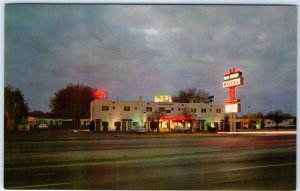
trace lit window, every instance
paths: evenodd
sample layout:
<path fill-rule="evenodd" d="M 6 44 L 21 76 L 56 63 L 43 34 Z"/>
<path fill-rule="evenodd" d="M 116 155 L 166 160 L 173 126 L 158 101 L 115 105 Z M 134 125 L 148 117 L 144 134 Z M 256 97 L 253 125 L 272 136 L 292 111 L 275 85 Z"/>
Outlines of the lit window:
<path fill-rule="evenodd" d="M 109 106 L 102 106 L 102 111 L 108 111 L 109 110 Z"/>

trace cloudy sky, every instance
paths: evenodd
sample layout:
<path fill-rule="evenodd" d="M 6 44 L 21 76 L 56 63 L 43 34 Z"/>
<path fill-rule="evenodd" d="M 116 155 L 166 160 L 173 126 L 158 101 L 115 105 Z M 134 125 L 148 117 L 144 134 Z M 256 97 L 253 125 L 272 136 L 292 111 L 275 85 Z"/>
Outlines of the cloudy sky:
<path fill-rule="evenodd" d="M 296 114 L 297 39 L 297 10 L 295 6 L 249 6 L 185 5 L 98 5 L 12 4 L 5 7 L 5 58 L 4 83 L 20 89 L 29 105 L 31 111 L 35 110 L 50 111 L 48 105 L 55 92 L 65 87 L 68 82 L 77 83 L 108 90 L 111 99 L 135 100 L 141 93 L 146 100 L 153 100 L 153 96 L 158 93 L 162 93 L 174 95 L 181 89 L 193 87 L 206 91 L 215 96 L 215 103 L 223 103 L 228 97 L 229 90 L 222 88 L 223 75 L 231 68 L 242 70 L 245 84 L 237 88 L 237 98 L 242 99 L 242 113 L 261 111 L 265 113 L 278 108 L 287 113 Z"/>

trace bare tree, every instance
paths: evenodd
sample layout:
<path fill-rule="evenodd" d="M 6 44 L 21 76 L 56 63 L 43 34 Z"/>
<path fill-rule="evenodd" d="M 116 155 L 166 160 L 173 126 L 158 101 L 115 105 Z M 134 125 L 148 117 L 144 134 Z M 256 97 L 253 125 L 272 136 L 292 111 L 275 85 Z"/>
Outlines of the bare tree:
<path fill-rule="evenodd" d="M 178 95 L 176 96 L 172 96 L 172 98 L 173 102 L 186 103 L 192 103 L 190 102 L 199 103 L 209 103 L 209 93 L 202 90 L 198 90 L 195 88 L 189 88 L 185 90 L 179 90 Z"/>
<path fill-rule="evenodd" d="M 282 122 L 284 120 L 290 117 L 288 116 L 290 115 L 285 114 L 280 110 L 274 110 L 276 111 L 272 111 L 268 113 L 266 117 L 269 119 L 273 120 L 276 124 L 276 131 L 278 131 L 278 124 Z"/>
<path fill-rule="evenodd" d="M 195 115 L 193 115 L 189 109 L 190 108 L 184 107 L 182 110 L 181 115 L 187 117 L 189 117 L 189 120 L 187 120 L 191 123 L 190 128 L 190 133 L 192 133 L 192 129 L 195 123 L 196 119 Z"/>
<path fill-rule="evenodd" d="M 148 120 L 151 121 L 152 124 L 154 124 L 154 127 L 151 128 L 152 130 L 157 129 L 157 133 L 159 133 L 159 122 L 160 118 L 166 115 L 165 112 L 164 112 L 158 110 L 154 111 L 149 117 L 148 115 Z"/>

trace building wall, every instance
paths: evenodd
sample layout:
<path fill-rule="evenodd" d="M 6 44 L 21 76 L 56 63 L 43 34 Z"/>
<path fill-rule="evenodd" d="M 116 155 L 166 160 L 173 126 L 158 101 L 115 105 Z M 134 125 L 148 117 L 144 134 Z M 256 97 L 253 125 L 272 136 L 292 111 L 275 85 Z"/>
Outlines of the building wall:
<path fill-rule="evenodd" d="M 296 119 L 287 119 L 282 122 L 278 124 L 278 126 L 283 127 L 293 127 L 295 126 L 294 121 Z M 269 119 L 265 119 L 264 124 L 265 122 L 265 127 L 276 127 L 276 123 L 274 121 Z"/>
<path fill-rule="evenodd" d="M 46 124 L 51 127 L 57 127 L 70 126 L 71 128 L 72 119 L 68 119 L 52 118 L 42 118 L 29 116 L 27 121 L 29 126 L 38 126 L 40 124 Z M 80 119 L 81 128 L 82 127 L 88 127 L 89 124 L 91 120 L 89 119 Z"/>
<path fill-rule="evenodd" d="M 167 116 L 178 116 L 182 115 L 182 111 L 187 108 L 195 118 L 199 125 L 194 127 L 195 129 L 200 128 L 200 121 L 204 122 L 203 130 L 207 130 L 207 124 L 213 127 L 217 126 L 221 130 L 221 124 L 224 124 L 224 105 L 209 104 L 199 103 L 184 103 L 162 102 L 144 101 L 141 99 L 134 101 L 121 101 L 95 100 L 91 102 L 91 120 L 95 120 L 97 130 L 104 131 L 104 130 L 110 131 L 114 131 L 118 130 L 117 125 L 121 125 L 120 130 L 129 131 L 131 126 L 136 125 L 145 125 L 149 129 L 150 124 L 149 117 L 154 112 L 159 110 L 163 110 Z M 164 128 L 164 124 L 161 120 L 160 126 L 162 129 L 160 130 L 167 130 Z M 105 129 L 105 125 L 108 127 Z"/>

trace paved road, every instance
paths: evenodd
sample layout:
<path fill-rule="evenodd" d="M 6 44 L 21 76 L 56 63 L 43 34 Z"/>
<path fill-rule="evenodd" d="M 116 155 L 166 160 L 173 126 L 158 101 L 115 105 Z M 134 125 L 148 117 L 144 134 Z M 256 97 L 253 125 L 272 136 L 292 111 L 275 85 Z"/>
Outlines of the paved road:
<path fill-rule="evenodd" d="M 10 189 L 139 189 L 161 189 L 196 189 L 200 190 L 215 189 L 219 190 L 228 189 L 236 189 L 240 190 L 251 189 L 287 189 L 292 190 L 296 188 L 296 135 L 250 136 L 230 136 L 226 135 L 210 137 L 202 136 L 168 136 L 158 137 L 154 136 L 146 137 L 133 136 L 99 135 L 79 134 L 75 136 L 70 135 L 65 138 L 59 137 L 48 139 L 41 138 L 37 141 L 29 135 L 24 139 L 20 138 L 6 139 L 5 148 L 4 187 Z"/>

